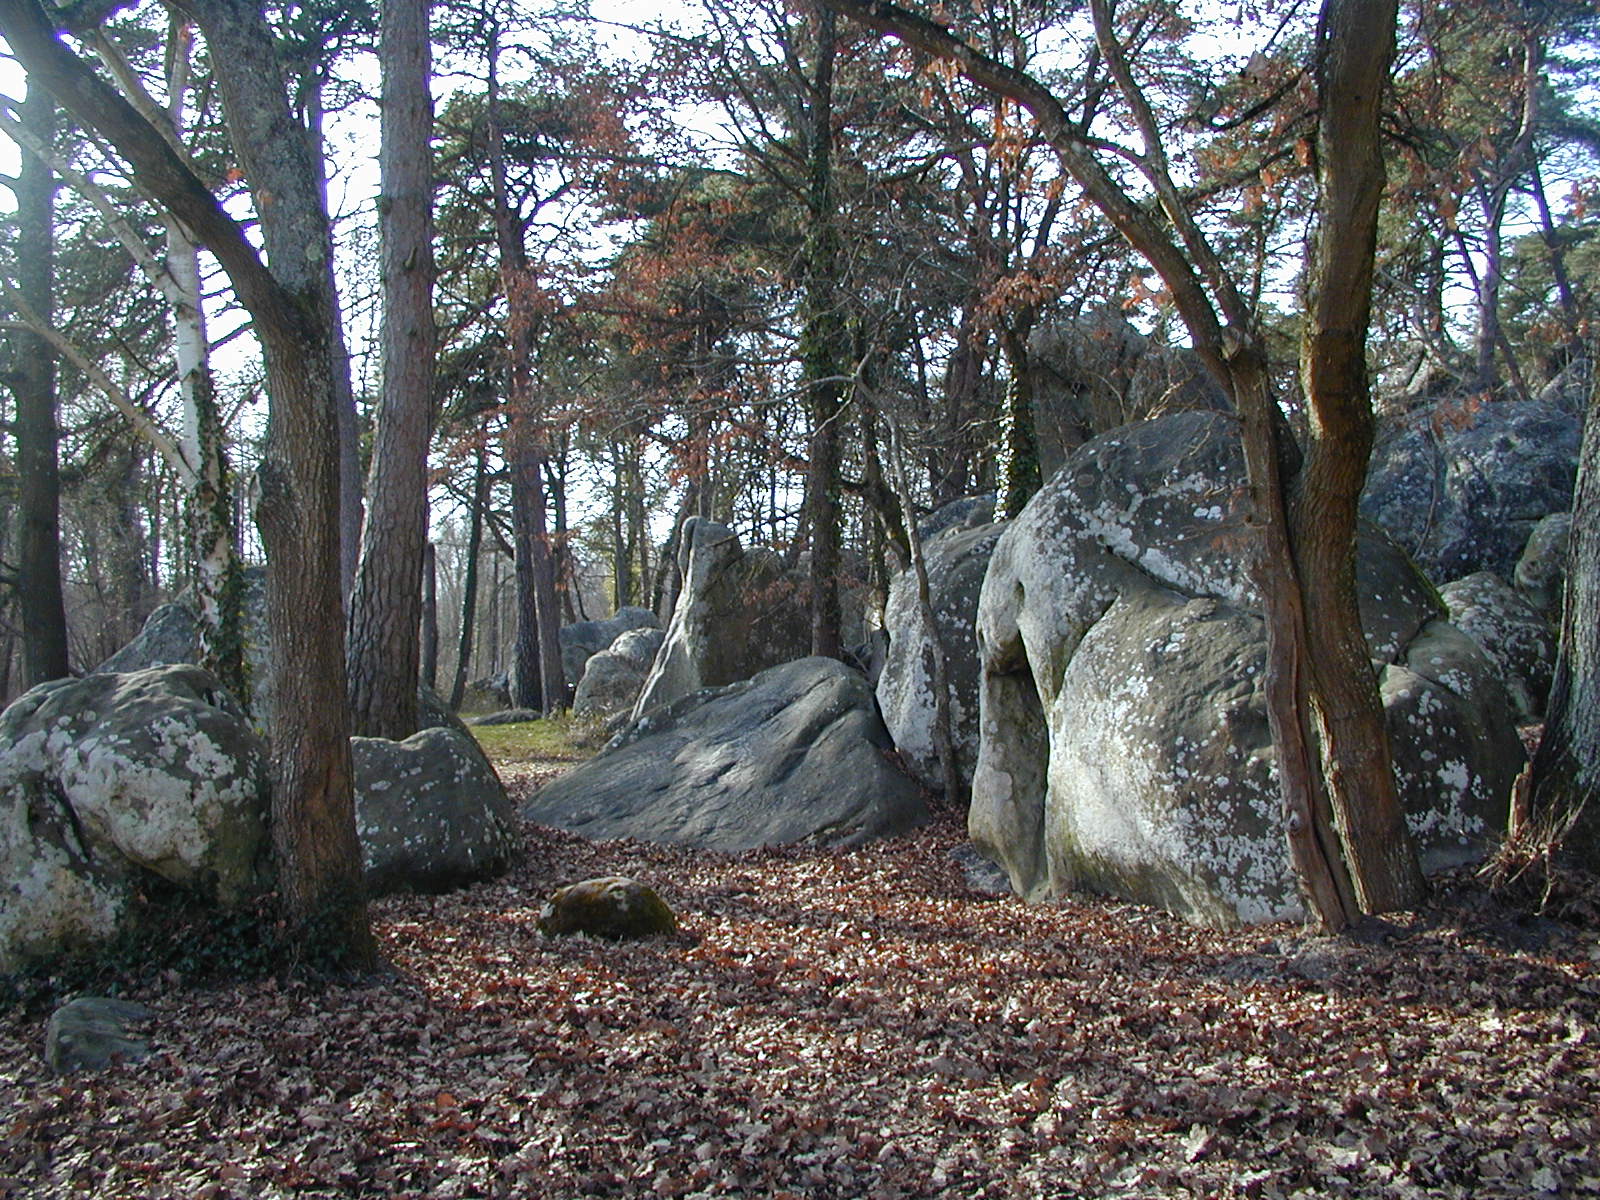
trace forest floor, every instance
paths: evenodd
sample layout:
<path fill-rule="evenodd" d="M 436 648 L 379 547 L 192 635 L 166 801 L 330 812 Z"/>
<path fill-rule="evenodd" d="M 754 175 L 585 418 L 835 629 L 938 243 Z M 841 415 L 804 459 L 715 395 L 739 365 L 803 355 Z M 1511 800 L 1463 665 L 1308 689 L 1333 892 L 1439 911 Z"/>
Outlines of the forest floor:
<path fill-rule="evenodd" d="M 951 854 L 964 837 L 951 814 L 910 838 L 849 851 L 789 849 L 726 855 L 621 842 L 598 844 L 528 826 L 524 858 L 504 879 L 446 895 L 388 897 L 373 907 L 388 972 L 339 984 L 271 977 L 204 985 L 174 975 L 128 989 L 154 1009 L 151 1058 L 91 1075 L 53 1077 L 41 1058 L 48 1007 L 17 1005 L 0 1015 L 0 1197 L 32 1197 L 648 1196 L 853 1197 L 1507 1197 L 1600 1195 L 1600 944 L 1591 928 L 1518 914 L 1463 877 L 1424 910 L 1332 940 L 1289 926 L 1205 932 L 1150 909 L 1092 898 L 1035 906 L 973 890 Z M 624 945 L 541 937 L 534 926 L 542 901 L 557 885 L 612 872 L 652 883 L 681 917 L 678 937 Z M 505 766 L 508 787 L 519 797 L 561 765 L 527 760 Z"/>

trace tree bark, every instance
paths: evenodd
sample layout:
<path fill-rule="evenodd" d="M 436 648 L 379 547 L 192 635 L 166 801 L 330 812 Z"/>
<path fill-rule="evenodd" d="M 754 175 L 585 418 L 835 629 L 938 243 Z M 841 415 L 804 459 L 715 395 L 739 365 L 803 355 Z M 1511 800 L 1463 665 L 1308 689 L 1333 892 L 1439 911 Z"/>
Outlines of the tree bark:
<path fill-rule="evenodd" d="M 416 732 L 423 570 L 427 531 L 427 457 L 434 419 L 434 381 L 437 338 L 432 309 L 433 291 L 430 54 L 429 0 L 391 0 L 382 7 L 380 47 L 382 78 L 379 216 L 383 297 L 383 390 L 378 408 L 360 560 L 349 604 L 348 669 L 354 727 L 357 734 L 400 740 Z"/>
<path fill-rule="evenodd" d="M 1532 805 L 1537 826 L 1572 860 L 1590 871 L 1600 870 L 1600 390 L 1591 392 L 1580 454 L 1567 561 L 1562 628 L 1543 738 L 1533 764 Z"/>
<path fill-rule="evenodd" d="M 49 345 L 35 333 L 18 331 L 11 388 L 15 397 L 20 530 L 18 558 L 20 624 L 23 636 L 23 684 L 29 687 L 69 675 L 69 648 L 60 563 L 60 495 L 55 354 Z M 24 153 L 17 185 L 17 272 L 20 293 L 43 322 L 50 322 L 54 304 L 54 221 L 56 178 L 47 161 Z M 48 146 L 56 130 L 56 106 L 44 87 L 31 76 L 21 118 L 26 128 L 42 144 Z"/>
<path fill-rule="evenodd" d="M 848 345 L 841 307 L 836 203 L 832 184 L 833 136 L 832 122 L 833 76 L 837 36 L 835 12 L 820 5 L 816 15 L 817 48 L 808 125 L 808 229 L 805 255 L 804 308 L 800 348 L 803 380 L 811 426 L 806 491 L 810 537 L 811 654 L 842 658 L 842 615 L 839 589 L 842 563 L 840 470 L 842 433 L 840 420 L 849 370 L 841 361 L 843 348 Z"/>
<path fill-rule="evenodd" d="M 450 694 L 449 705 L 452 711 L 459 711 L 463 700 L 473 651 L 483 524 L 483 510 L 487 500 L 487 475 L 484 448 L 480 445 L 476 451 L 472 508 L 469 519 L 469 532 L 455 673 Z"/>
<path fill-rule="evenodd" d="M 1365 353 L 1369 325 L 1378 215 L 1385 179 L 1379 132 L 1381 101 L 1394 48 L 1396 0 L 1326 0 L 1318 30 L 1319 117 L 1317 159 L 1319 215 L 1310 251 L 1300 373 L 1309 416 L 1304 462 L 1293 486 L 1288 520 L 1295 562 L 1307 600 L 1308 695 L 1314 713 L 1334 819 L 1361 911 L 1377 912 L 1410 906 L 1422 897 L 1424 885 L 1393 776 L 1384 718 L 1359 617 L 1355 571 L 1357 511 L 1373 444 L 1375 427 Z"/>

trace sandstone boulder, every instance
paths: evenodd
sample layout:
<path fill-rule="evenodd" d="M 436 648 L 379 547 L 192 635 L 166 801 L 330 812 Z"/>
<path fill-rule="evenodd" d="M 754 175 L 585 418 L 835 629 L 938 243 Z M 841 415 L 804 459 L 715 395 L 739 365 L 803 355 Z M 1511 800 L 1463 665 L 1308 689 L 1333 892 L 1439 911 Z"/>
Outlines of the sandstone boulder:
<path fill-rule="evenodd" d="M 432 727 L 401 741 L 359 737 L 351 739 L 355 778 L 357 825 L 368 892 L 376 895 L 399 891 L 437 891 L 494 876 L 510 864 L 515 848 L 515 812 L 494 769 L 472 736 L 457 728 Z"/>
<path fill-rule="evenodd" d="M 558 634 L 565 680 L 568 687 L 576 687 L 583 677 L 585 665 L 594 655 L 606 650 L 623 634 L 635 629 L 661 627 L 654 613 L 645 608 L 625 606 L 610 618 L 577 622 L 561 627 Z"/>
<path fill-rule="evenodd" d="M 1509 579 L 1534 527 L 1546 515 L 1571 509 L 1582 418 L 1560 405 L 1545 400 L 1484 402 L 1457 397 L 1445 399 L 1403 417 L 1380 432 L 1362 504 L 1362 512 L 1382 526 L 1416 561 L 1431 581 L 1450 580 L 1487 569 Z"/>
<path fill-rule="evenodd" d="M 1554 625 L 1559 623 L 1562 611 L 1568 549 L 1572 519 L 1571 512 L 1559 512 L 1545 517 L 1536 524 L 1517 562 L 1513 576 L 1515 586 L 1536 610 Z"/>
<path fill-rule="evenodd" d="M 683 582 L 664 640 L 633 709 L 633 718 L 704 688 L 721 686 L 749 678 L 762 669 L 803 657 L 810 651 L 809 617 L 802 582 L 783 570 L 782 560 L 769 550 L 744 550 L 736 534 L 725 526 L 696 517 L 685 522 L 678 559 Z"/>
<path fill-rule="evenodd" d="M 1516 590 L 1492 572 L 1479 572 L 1448 584 L 1439 590 L 1453 625 L 1471 638 L 1490 660 L 1515 705 L 1519 719 L 1528 723 L 1542 720 L 1554 672 L 1556 641 L 1550 621 Z"/>
<path fill-rule="evenodd" d="M 1028 350 L 1036 433 L 1042 475 L 1048 479 L 1069 454 L 1088 439 L 1126 424 L 1185 409 L 1227 410 L 1228 400 L 1192 351 L 1163 346 L 1140 332 L 1118 312 L 1107 309 L 1086 314 L 1075 320 L 1042 325 L 1030 335 Z"/>
<path fill-rule="evenodd" d="M 0 971 L 12 970 L 24 961 L 91 944 L 116 934 L 142 877 L 148 872 L 195 894 L 196 902 L 231 906 L 246 901 L 266 882 L 268 781 L 265 749 L 233 699 L 201 668 L 174 664 L 126 674 L 99 674 L 44 684 L 22 695 L 0 717 Z"/>
<path fill-rule="evenodd" d="M 919 787 L 884 757 L 891 746 L 863 674 L 834 660 L 810 657 L 768 669 L 749 680 L 693 694 L 645 714 L 592 759 L 538 790 L 522 807 L 523 816 L 596 839 L 623 837 L 733 851 L 805 841 L 849 845 L 902 832 L 928 819 Z"/>
<path fill-rule="evenodd" d="M 150 1052 L 149 1042 L 137 1030 L 155 1016 L 154 1011 L 143 1004 L 115 998 L 86 996 L 77 998 L 57 1008 L 47 1024 L 45 1054 L 48 1065 L 58 1074 L 101 1070 L 115 1062 L 135 1063 L 147 1058 Z"/>
<path fill-rule="evenodd" d="M 1017 893 L 1036 899 L 1079 888 L 1124 896 L 1218 925 L 1292 919 L 1302 911 L 1282 832 L 1275 763 L 1262 694 L 1265 641 L 1257 596 L 1242 562 L 1250 541 L 1236 423 L 1225 415 L 1185 413 L 1118 431 L 1083 446 L 999 538 L 980 597 L 981 741 L 968 828 L 979 849 L 1005 867 Z M 1387 538 L 1369 528 L 1358 545 L 1360 598 L 1371 655 L 1382 676 L 1390 736 L 1410 824 L 1427 868 L 1480 855 L 1502 819 L 1509 786 L 1523 759 L 1506 695 L 1472 641 L 1444 623 L 1434 591 Z"/>
<path fill-rule="evenodd" d="M 949 682 L 952 735 L 958 770 L 965 784 L 970 785 L 978 750 L 978 692 L 979 668 L 975 630 L 979 594 L 991 555 L 1004 525 L 991 523 L 973 526 L 951 525 L 924 544 L 930 597 Z M 915 572 L 908 569 L 892 581 L 883 619 L 889 640 L 885 660 L 877 678 L 876 695 L 885 723 L 908 769 L 928 787 L 942 788 L 943 780 L 933 742 L 935 700 L 933 688 L 933 646 L 921 616 Z"/>
<path fill-rule="evenodd" d="M 587 718 L 604 718 L 632 710 L 665 638 L 665 632 L 658 628 L 638 628 L 622 634 L 607 649 L 596 654 L 588 660 L 574 697 L 573 710 L 575 716 Z"/>
<path fill-rule="evenodd" d="M 676 916 L 652 888 L 628 877 L 610 876 L 587 880 L 558 889 L 542 909 L 538 922 L 539 930 L 549 936 L 580 934 L 612 940 L 632 940 L 675 933 L 678 927 Z"/>
<path fill-rule="evenodd" d="M 137 636 L 98 666 L 95 673 L 128 673 L 166 664 L 198 664 L 200 660 L 199 625 L 193 603 L 186 595 L 153 611 Z M 243 587 L 241 625 L 250 695 L 235 698 L 247 705 L 251 719 L 259 732 L 269 728 L 272 703 L 266 609 L 265 568 L 246 568 L 242 574 Z"/>

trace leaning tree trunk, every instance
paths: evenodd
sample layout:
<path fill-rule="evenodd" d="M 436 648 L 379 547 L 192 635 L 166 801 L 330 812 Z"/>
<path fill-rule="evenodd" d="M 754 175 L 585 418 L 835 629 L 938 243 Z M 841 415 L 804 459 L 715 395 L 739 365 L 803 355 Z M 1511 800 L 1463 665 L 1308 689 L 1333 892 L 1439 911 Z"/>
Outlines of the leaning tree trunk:
<path fill-rule="evenodd" d="M 23 673 L 25 687 L 64 677 L 69 673 L 67 631 L 60 562 L 60 495 L 55 357 L 47 342 L 33 333 L 18 331 L 13 373 L 7 380 L 15 397 L 19 512 L 21 525 L 18 550 L 19 604 L 23 641 Z M 52 317 L 54 290 L 54 248 L 53 225 L 56 180 L 50 165 L 33 155 L 24 153 L 17 186 L 17 268 L 19 291 L 45 323 Z M 41 145 L 52 142 L 56 125 L 55 102 L 31 76 L 21 119 Z"/>
<path fill-rule="evenodd" d="M 1307 692 L 1314 715 L 1335 823 L 1360 911 L 1377 912 L 1410 906 L 1423 895 L 1423 881 L 1393 777 L 1383 711 L 1373 680 L 1368 645 L 1360 622 L 1355 573 L 1357 511 L 1371 453 L 1375 427 L 1365 355 L 1379 206 L 1386 181 L 1377 127 L 1395 32 L 1396 0 L 1329 0 L 1318 32 L 1320 102 L 1317 153 L 1320 215 L 1311 249 L 1301 353 L 1301 376 L 1309 417 L 1304 463 L 1293 483 L 1289 524 L 1293 553 L 1306 600 Z"/>
<path fill-rule="evenodd" d="M 1533 765 L 1533 809 L 1535 820 L 1573 861 L 1591 870 L 1600 869 L 1600 391 L 1597 387 L 1590 398 L 1581 447 L 1568 553 L 1561 635 L 1544 734 Z"/>
<path fill-rule="evenodd" d="M 430 58 L 427 0 L 390 0 L 382 7 L 380 57 L 383 78 L 380 223 L 383 298 L 383 390 L 378 410 L 359 565 L 350 600 L 348 647 L 349 685 L 355 732 L 400 741 L 417 729 L 423 565 L 427 535 L 427 456 L 433 423 L 436 334 L 432 308 L 433 292 Z"/>

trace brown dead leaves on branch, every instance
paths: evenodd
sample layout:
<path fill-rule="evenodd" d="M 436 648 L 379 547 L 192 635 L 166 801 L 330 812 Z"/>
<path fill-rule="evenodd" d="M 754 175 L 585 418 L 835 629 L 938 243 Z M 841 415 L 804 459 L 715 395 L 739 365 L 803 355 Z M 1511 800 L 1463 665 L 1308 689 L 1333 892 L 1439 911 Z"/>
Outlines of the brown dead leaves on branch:
<path fill-rule="evenodd" d="M 387 899 L 375 914 L 393 975 L 356 986 L 319 989 L 265 979 L 224 988 L 140 992 L 160 1012 L 153 1060 L 91 1077 L 53 1079 L 40 1061 L 43 1015 L 10 1012 L 0 1024 L 0 1196 L 52 1196 L 89 1188 L 104 1196 L 985 1196 L 1526 1196 L 1600 1191 L 1600 1123 L 1593 1097 L 1600 1060 L 1600 991 L 1590 934 L 1512 919 L 1474 898 L 1345 940 L 1310 940 L 1290 926 L 1223 934 L 1191 929 L 1158 912 L 1096 900 L 1032 907 L 971 892 L 948 855 L 962 834 L 948 822 L 913 839 L 847 853 L 791 849 L 729 857 L 529 831 L 527 860 L 505 881 L 448 896 Z M 554 885 L 612 872 L 650 881 L 680 913 L 679 937 L 628 945 L 540 938 L 533 921 Z"/>

